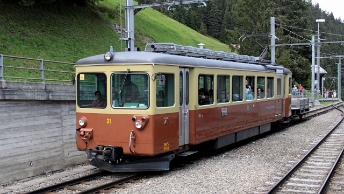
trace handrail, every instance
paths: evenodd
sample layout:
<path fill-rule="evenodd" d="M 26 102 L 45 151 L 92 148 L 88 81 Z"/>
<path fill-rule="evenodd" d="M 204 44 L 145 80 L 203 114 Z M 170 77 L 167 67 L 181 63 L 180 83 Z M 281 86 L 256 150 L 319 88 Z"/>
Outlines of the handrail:
<path fill-rule="evenodd" d="M 75 66 L 75 63 L 41 59 L 24 57 L 9 55 L 0 54 L 0 81 L 19 81 L 17 80 L 28 82 L 36 82 L 39 80 L 43 83 L 47 82 L 52 83 L 60 83 L 73 82 L 74 80 L 75 71 L 69 70 L 67 69 L 72 69 L 71 65 Z M 38 63 L 34 63 L 37 61 Z"/>

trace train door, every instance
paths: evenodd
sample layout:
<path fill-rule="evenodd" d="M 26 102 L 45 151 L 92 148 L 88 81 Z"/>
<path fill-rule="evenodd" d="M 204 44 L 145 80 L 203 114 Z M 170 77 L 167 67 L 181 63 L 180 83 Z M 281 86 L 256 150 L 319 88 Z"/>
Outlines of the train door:
<path fill-rule="evenodd" d="M 189 69 L 187 68 L 180 68 L 179 79 L 179 93 L 180 91 L 179 98 L 179 146 L 181 146 L 189 143 Z"/>
<path fill-rule="evenodd" d="M 278 114 L 282 114 L 283 118 L 285 115 L 284 108 L 285 103 L 284 94 L 285 88 L 284 79 L 283 70 L 277 70 L 277 96 L 278 98 L 276 106 L 277 108 Z"/>

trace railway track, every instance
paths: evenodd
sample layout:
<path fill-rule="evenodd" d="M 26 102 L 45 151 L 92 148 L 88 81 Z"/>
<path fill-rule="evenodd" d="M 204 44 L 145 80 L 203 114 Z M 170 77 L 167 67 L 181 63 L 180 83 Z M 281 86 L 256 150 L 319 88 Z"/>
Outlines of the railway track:
<path fill-rule="evenodd" d="M 310 118 L 314 116 L 317 116 L 319 114 L 326 113 L 326 112 L 335 108 L 338 109 L 340 107 L 344 106 L 344 103 L 342 102 L 339 102 L 335 103 L 331 105 L 321 107 L 316 109 L 312 109 L 302 114 L 302 118 Z"/>
<path fill-rule="evenodd" d="M 337 167 L 337 168 L 334 173 L 332 179 L 331 177 L 331 181 L 326 190 L 327 193 L 332 194 L 341 194 L 343 193 L 344 183 L 344 161 L 342 157 L 340 164 Z"/>
<path fill-rule="evenodd" d="M 99 193 L 99 191 L 103 191 L 108 193 L 111 188 L 119 187 L 123 187 L 123 184 L 131 181 L 140 179 L 144 175 L 136 175 L 130 176 L 126 175 L 124 178 L 124 175 L 113 174 L 106 172 L 101 172 L 94 174 L 69 181 L 37 190 L 29 192 L 27 193 L 56 193 L 59 191 L 64 190 L 64 193 Z M 338 107 L 343 106 L 343 103 L 336 103 L 336 104 L 315 109 L 308 112 L 306 116 L 302 117 L 305 119 L 321 114 Z M 190 163 L 190 161 L 184 162 L 185 164 Z"/>
<path fill-rule="evenodd" d="M 97 173 L 82 177 L 68 181 L 49 186 L 41 189 L 28 192 L 26 194 L 49 193 L 49 194 L 53 193 L 57 193 L 62 190 L 65 193 L 76 193 L 80 194 L 101 193 L 108 193 L 113 189 L 117 187 L 122 187 L 123 184 L 137 180 L 142 178 L 143 174 L 125 175 L 113 175 L 110 173 L 102 171 L 102 172 Z"/>
<path fill-rule="evenodd" d="M 266 192 L 267 194 L 276 193 L 325 193 L 328 188 L 331 179 L 343 155 L 344 137 L 343 111 L 339 110 L 342 112 L 342 117 L 320 141 L 298 162 L 276 183 Z M 337 188 L 343 186 L 343 183 L 338 181 L 331 181 L 331 188 Z"/>

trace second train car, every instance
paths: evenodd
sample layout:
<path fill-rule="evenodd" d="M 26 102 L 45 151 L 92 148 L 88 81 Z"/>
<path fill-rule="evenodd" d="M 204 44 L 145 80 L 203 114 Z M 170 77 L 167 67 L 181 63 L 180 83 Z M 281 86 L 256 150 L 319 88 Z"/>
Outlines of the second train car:
<path fill-rule="evenodd" d="M 78 150 L 86 152 L 89 163 L 101 169 L 114 172 L 162 171 L 169 170 L 171 160 L 178 156 L 184 156 L 194 153 L 200 144 L 205 144 L 212 148 L 217 149 L 271 130 L 272 122 L 288 121 L 291 115 L 291 71 L 281 66 L 274 64 L 258 62 L 247 56 L 190 47 L 185 47 L 171 43 L 154 43 L 147 45 L 145 51 L 123 52 L 117 52 L 111 51 L 104 54 L 93 56 L 79 60 L 76 64 L 76 143 Z"/>

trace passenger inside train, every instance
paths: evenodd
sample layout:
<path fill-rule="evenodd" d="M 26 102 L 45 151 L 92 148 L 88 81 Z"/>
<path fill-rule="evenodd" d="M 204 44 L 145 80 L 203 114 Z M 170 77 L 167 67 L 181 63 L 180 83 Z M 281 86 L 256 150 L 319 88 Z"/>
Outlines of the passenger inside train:
<path fill-rule="evenodd" d="M 203 105 L 208 104 L 210 103 L 209 99 L 209 95 L 207 95 L 207 92 L 206 94 L 203 88 L 202 88 L 200 89 L 199 90 L 199 105 Z"/>
<path fill-rule="evenodd" d="M 229 101 L 227 98 L 226 100 L 226 92 L 224 91 L 222 91 L 220 95 L 217 96 L 219 96 L 218 103 L 230 102 Z"/>
<path fill-rule="evenodd" d="M 106 100 L 101 97 L 101 93 L 100 91 L 96 91 L 95 94 L 96 99 L 94 101 L 93 99 L 92 106 L 93 107 L 106 107 Z"/>
<path fill-rule="evenodd" d="M 253 86 L 255 85 L 255 81 L 254 83 L 255 78 L 252 76 L 247 76 L 246 79 L 246 87 L 245 91 L 246 95 L 246 100 L 253 100 L 254 96 L 254 90 Z"/>
<path fill-rule="evenodd" d="M 246 86 L 246 100 L 253 100 L 253 98 L 251 86 L 247 85 Z"/>
<path fill-rule="evenodd" d="M 264 97 L 264 93 L 261 88 L 257 88 L 257 99 L 263 99 Z"/>
<path fill-rule="evenodd" d="M 137 85 L 132 82 L 130 76 L 128 75 L 127 79 L 125 81 L 125 88 L 124 86 L 125 92 L 125 98 L 126 102 L 130 102 L 135 101 L 140 97 L 140 93 Z"/>

